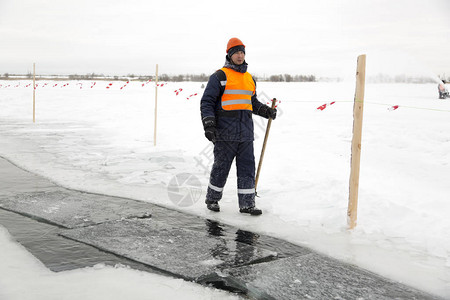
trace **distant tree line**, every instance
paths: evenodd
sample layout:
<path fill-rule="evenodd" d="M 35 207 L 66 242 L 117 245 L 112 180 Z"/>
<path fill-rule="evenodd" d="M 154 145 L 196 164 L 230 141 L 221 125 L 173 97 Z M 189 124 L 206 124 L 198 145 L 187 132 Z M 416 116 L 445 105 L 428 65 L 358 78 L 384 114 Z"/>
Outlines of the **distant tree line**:
<path fill-rule="evenodd" d="M 155 80 L 155 76 L 129 74 L 125 76 L 108 76 L 103 74 L 90 73 L 83 75 L 76 74 L 64 75 L 37 75 L 37 79 L 76 80 L 127 80 L 140 81 Z M 315 82 L 317 78 L 313 75 L 297 75 L 282 74 L 278 75 L 273 75 L 261 77 L 262 76 L 254 76 L 255 80 L 259 81 L 278 82 Z M 210 75 L 203 74 L 182 74 L 174 75 L 162 74 L 158 76 L 158 81 L 173 82 L 180 82 L 184 81 L 199 82 L 204 82 L 208 81 Z M 0 74 L 0 79 L 32 78 L 32 73 L 28 73 L 25 75 L 21 75 L 5 73 L 1 76 Z"/>
<path fill-rule="evenodd" d="M 173 75 L 163 74 L 158 77 L 158 80 L 163 81 L 173 81 L 177 82 L 186 81 L 199 82 L 203 82 L 208 81 L 209 77 L 210 76 L 203 73 L 199 75 L 191 74 L 180 75 L 182 74 L 177 75 Z"/>
<path fill-rule="evenodd" d="M 84 75 L 73 74 L 69 75 L 37 75 L 36 79 L 47 80 L 109 80 L 122 81 L 126 80 L 141 81 L 155 80 L 155 76 L 151 75 L 141 75 L 129 74 L 125 76 L 110 76 L 102 74 L 93 73 L 89 73 Z M 367 82 L 374 83 L 435 83 L 437 79 L 430 76 L 414 76 L 402 74 L 394 76 L 380 73 L 374 76 L 368 76 Z M 259 82 L 263 81 L 270 82 L 305 82 L 328 81 L 340 81 L 340 79 L 336 78 L 332 80 L 328 78 L 321 78 L 317 79 L 315 75 L 300 75 L 281 74 L 277 75 L 261 76 L 254 75 L 255 80 Z M 158 81 L 173 82 L 180 82 L 184 81 L 199 82 L 204 82 L 208 81 L 210 75 L 203 74 L 184 74 L 174 75 L 162 74 L 158 76 Z M 34 76 L 29 72 L 24 75 L 12 74 L 8 73 L 0 74 L 0 79 L 4 80 L 13 79 L 30 79 Z M 443 76 L 439 76 L 440 79 L 450 83 L 450 77 L 447 77 Z"/>
<path fill-rule="evenodd" d="M 271 75 L 267 77 L 265 75 L 264 77 L 258 76 L 252 76 L 258 81 L 281 82 L 315 82 L 317 78 L 313 75 L 297 75 L 281 74 L 279 75 Z M 161 81 L 174 81 L 178 82 L 183 81 L 204 82 L 209 80 L 209 76 L 203 73 L 199 75 L 190 74 L 180 75 L 172 75 L 164 74 L 160 75 L 158 79 Z"/>
<path fill-rule="evenodd" d="M 315 82 L 317 78 L 313 75 L 293 75 L 295 76 L 288 74 L 282 74 L 278 75 L 270 75 L 268 78 L 264 77 L 262 78 L 258 76 L 257 75 L 255 79 L 258 81 L 280 82 Z"/>
<path fill-rule="evenodd" d="M 436 78 L 433 78 L 429 76 L 415 76 L 403 74 L 396 75 L 394 76 L 383 74 L 379 74 L 377 75 L 368 77 L 368 82 L 373 83 L 436 83 Z"/>

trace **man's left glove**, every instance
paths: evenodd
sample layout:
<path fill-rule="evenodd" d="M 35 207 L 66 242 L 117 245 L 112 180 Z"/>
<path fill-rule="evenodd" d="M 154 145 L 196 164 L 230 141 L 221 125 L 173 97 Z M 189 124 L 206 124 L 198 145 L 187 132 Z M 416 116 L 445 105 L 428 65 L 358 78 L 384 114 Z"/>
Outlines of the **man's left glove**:
<path fill-rule="evenodd" d="M 205 137 L 210 141 L 214 143 L 216 142 L 216 125 L 215 118 L 213 117 L 206 117 L 202 120 L 205 133 Z"/>
<path fill-rule="evenodd" d="M 270 107 L 266 105 L 262 105 L 264 106 L 261 106 L 258 112 L 258 116 L 259 115 L 263 117 L 268 119 L 270 118 L 274 120 L 275 120 L 277 114 L 277 110 Z"/>

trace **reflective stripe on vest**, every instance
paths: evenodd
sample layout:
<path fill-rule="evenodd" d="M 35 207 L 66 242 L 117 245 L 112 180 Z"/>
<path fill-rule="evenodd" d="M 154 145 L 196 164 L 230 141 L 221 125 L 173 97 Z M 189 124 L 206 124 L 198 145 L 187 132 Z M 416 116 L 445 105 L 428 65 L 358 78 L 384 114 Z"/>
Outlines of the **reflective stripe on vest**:
<path fill-rule="evenodd" d="M 252 105 L 251 98 L 255 92 L 255 84 L 252 77 L 248 72 L 244 73 L 241 73 L 228 68 L 222 68 L 221 70 L 225 73 L 227 78 L 225 86 L 225 90 L 222 96 L 221 102 L 223 110 L 248 110 L 252 111 Z"/>

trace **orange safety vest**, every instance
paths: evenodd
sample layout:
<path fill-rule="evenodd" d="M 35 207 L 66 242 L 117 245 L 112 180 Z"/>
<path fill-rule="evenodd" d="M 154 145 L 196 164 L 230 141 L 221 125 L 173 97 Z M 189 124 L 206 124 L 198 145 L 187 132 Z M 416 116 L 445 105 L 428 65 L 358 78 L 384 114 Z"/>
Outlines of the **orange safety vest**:
<path fill-rule="evenodd" d="M 228 68 L 222 68 L 221 70 L 225 73 L 226 77 L 226 81 L 225 88 L 221 101 L 222 107 L 225 110 L 248 110 L 252 111 L 252 103 L 251 98 L 255 93 L 255 84 L 252 77 L 248 72 L 242 73 L 233 70 Z"/>

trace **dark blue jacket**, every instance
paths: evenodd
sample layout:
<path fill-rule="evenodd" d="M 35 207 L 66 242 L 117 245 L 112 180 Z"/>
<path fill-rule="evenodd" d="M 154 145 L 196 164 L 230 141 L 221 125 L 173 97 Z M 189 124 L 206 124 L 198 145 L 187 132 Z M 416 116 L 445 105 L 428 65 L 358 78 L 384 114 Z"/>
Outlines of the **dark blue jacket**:
<path fill-rule="evenodd" d="M 220 82 L 226 80 L 226 75 L 222 70 L 218 70 L 214 74 L 210 76 L 209 80 L 202 97 L 201 102 L 201 114 L 202 120 L 208 117 L 215 117 L 217 133 L 217 141 L 236 141 L 240 142 L 245 141 L 254 141 L 254 127 L 252 117 L 252 112 L 245 110 L 226 111 L 221 108 L 221 98 L 226 87 Z M 266 106 L 257 100 L 256 91 L 252 98 L 252 104 L 253 114 L 259 114 L 261 107 Z"/>

